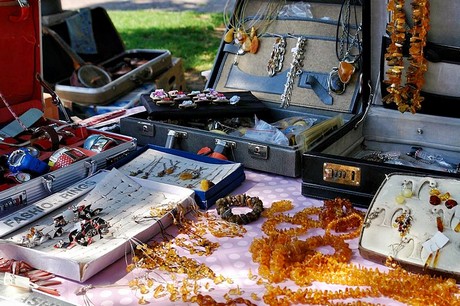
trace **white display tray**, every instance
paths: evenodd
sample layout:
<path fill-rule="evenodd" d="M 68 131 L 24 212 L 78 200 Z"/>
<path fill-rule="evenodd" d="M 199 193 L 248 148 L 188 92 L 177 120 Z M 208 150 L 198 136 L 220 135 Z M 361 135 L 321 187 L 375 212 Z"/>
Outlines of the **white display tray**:
<path fill-rule="evenodd" d="M 430 204 L 430 191 L 436 187 L 442 194 L 449 193 L 451 200 L 460 201 L 460 180 L 446 177 L 432 177 L 394 173 L 387 176 L 374 197 L 369 207 L 365 220 L 359 243 L 359 250 L 363 257 L 383 264 L 390 255 L 407 270 L 415 272 L 423 272 L 455 278 L 459 282 L 460 262 L 460 250 L 458 246 L 460 241 L 460 204 L 450 209 L 446 205 L 446 201 L 442 199 L 439 205 Z M 410 226 L 404 232 L 400 227 L 402 217 L 408 217 Z M 406 185 L 406 197 L 401 195 Z"/>
<path fill-rule="evenodd" d="M 64 201 L 43 214 L 36 220 L 29 219 L 23 223 L 19 229 L 7 234 L 0 232 L 1 242 L 0 257 L 13 258 L 17 260 L 24 260 L 36 268 L 45 270 L 60 276 L 81 282 L 85 281 L 118 259 L 131 251 L 132 240 L 145 241 L 157 234 L 165 227 L 171 224 L 172 217 L 169 213 L 159 218 L 150 218 L 151 208 L 166 208 L 174 211 L 178 206 L 188 212 L 194 203 L 194 190 L 144 180 L 134 179 L 122 173 L 116 169 L 99 173 L 41 201 L 27 207 L 27 209 L 42 207 L 44 203 L 56 203 L 56 198 L 71 194 L 71 202 Z M 95 240 L 87 246 L 76 244 L 70 248 L 59 248 L 54 246 L 61 240 L 69 242 L 68 235 L 71 230 L 67 225 L 67 231 L 62 236 L 47 240 L 32 247 L 26 247 L 18 244 L 24 236 L 30 233 L 31 228 L 41 229 L 53 227 L 53 217 L 69 214 L 70 205 L 81 205 L 90 206 L 92 210 L 99 208 L 103 209 L 97 216 L 109 223 L 108 233 L 94 236 Z M 85 191 L 83 196 L 75 190 L 83 190 L 78 186 L 91 186 L 90 191 Z M 6 222 L 11 225 L 11 220 L 20 220 L 16 217 L 4 218 L 2 225 Z"/>

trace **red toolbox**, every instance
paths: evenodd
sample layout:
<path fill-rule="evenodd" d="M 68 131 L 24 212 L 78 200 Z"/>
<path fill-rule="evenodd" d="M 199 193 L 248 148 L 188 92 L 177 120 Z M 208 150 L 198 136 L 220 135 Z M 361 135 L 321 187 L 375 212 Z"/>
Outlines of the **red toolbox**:
<path fill-rule="evenodd" d="M 103 132 L 90 128 L 90 124 L 75 124 L 62 120 L 51 120 L 43 116 L 43 86 L 47 85 L 41 82 L 42 61 L 41 50 L 41 29 L 39 0 L 23 1 L 1 1 L 0 3 L 0 67 L 0 114 L 1 134 L 0 151 L 1 159 L 0 172 L 0 214 L 4 215 L 35 202 L 84 178 L 109 165 L 136 148 L 136 142 L 134 138 L 113 133 Z M 59 96 L 53 95 L 54 101 L 59 105 Z"/>

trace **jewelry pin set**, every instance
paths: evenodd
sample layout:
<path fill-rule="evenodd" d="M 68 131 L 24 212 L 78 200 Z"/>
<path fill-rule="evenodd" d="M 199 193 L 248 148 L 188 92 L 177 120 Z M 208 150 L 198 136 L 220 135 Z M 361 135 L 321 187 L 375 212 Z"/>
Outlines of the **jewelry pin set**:
<path fill-rule="evenodd" d="M 390 174 L 382 185 L 370 205 L 364 224 L 360 245 L 365 252 L 370 251 L 378 254 L 391 256 L 399 261 L 422 270 L 452 271 L 452 274 L 459 274 L 460 266 L 450 259 L 460 254 L 458 247 L 460 240 L 460 210 L 456 198 L 460 196 L 458 192 L 460 185 L 459 180 L 437 177 L 427 177 L 414 175 Z"/>

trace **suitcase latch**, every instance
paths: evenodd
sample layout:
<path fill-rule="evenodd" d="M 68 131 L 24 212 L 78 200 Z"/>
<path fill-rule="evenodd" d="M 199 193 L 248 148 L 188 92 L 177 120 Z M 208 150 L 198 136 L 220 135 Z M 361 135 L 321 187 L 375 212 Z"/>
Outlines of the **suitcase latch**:
<path fill-rule="evenodd" d="M 332 182 L 340 184 L 355 186 L 359 186 L 361 181 L 361 169 L 358 167 L 336 164 L 332 163 L 323 163 L 323 180 L 327 182 Z"/>
<path fill-rule="evenodd" d="M 138 122 L 138 131 L 142 136 L 153 137 L 154 135 L 154 125 L 151 123 L 142 122 Z"/>
<path fill-rule="evenodd" d="M 248 145 L 248 152 L 251 157 L 253 157 L 261 159 L 268 159 L 268 146 L 258 144 L 250 143 Z"/>

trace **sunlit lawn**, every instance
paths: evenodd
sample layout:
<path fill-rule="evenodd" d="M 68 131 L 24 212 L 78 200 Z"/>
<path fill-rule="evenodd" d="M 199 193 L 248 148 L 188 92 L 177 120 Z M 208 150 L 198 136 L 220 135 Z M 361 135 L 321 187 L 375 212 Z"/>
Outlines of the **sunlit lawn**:
<path fill-rule="evenodd" d="M 211 69 L 223 34 L 223 19 L 222 14 L 216 13 L 198 13 L 189 11 L 179 12 L 173 12 L 158 10 L 138 10 L 134 11 L 108 11 L 110 17 L 121 37 L 125 43 L 127 49 L 166 49 L 170 51 L 173 57 L 181 57 L 183 61 L 185 71 L 198 74 L 202 71 Z"/>

